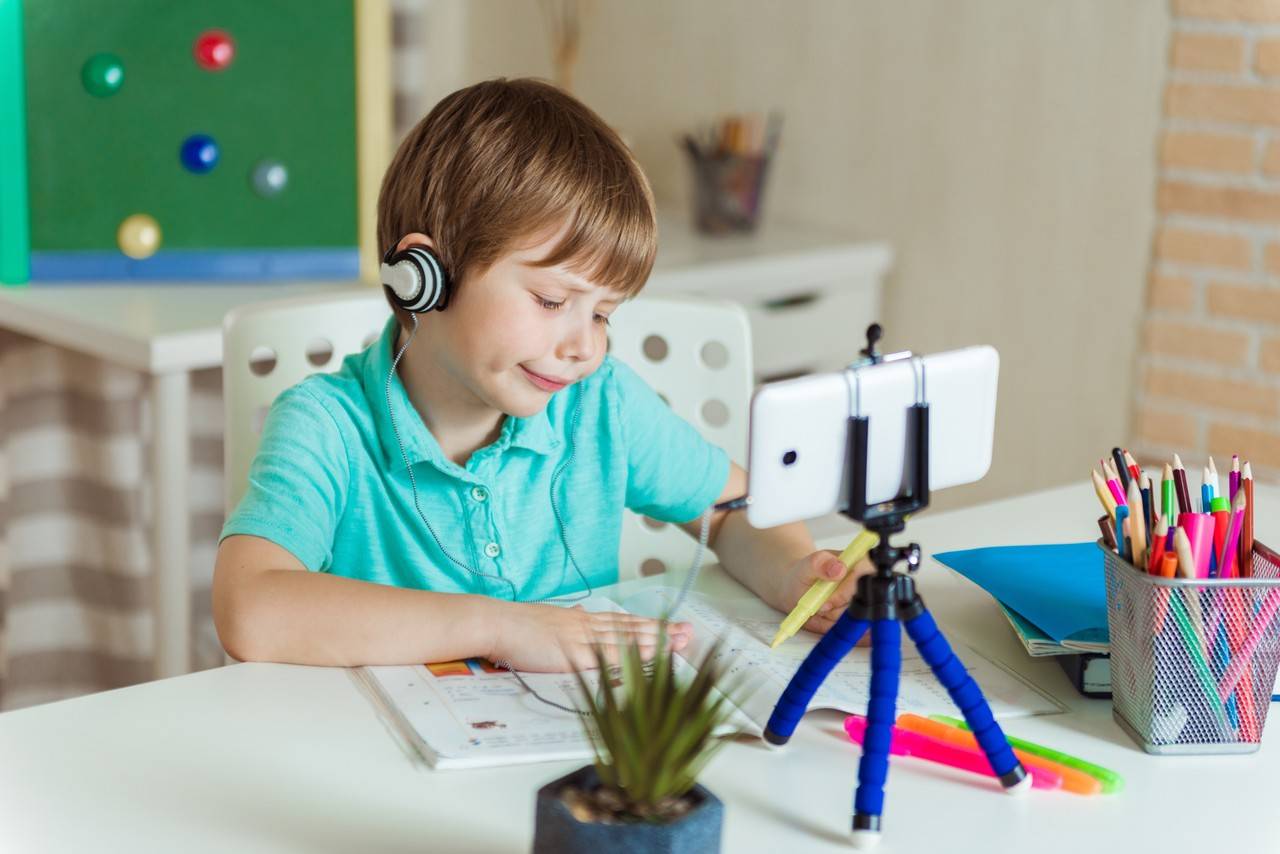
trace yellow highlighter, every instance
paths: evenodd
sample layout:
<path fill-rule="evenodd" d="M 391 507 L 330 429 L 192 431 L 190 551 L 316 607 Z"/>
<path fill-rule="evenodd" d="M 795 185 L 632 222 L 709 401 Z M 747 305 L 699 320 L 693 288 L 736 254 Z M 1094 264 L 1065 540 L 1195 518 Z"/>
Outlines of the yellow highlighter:
<path fill-rule="evenodd" d="M 807 592 L 802 596 L 794 609 L 784 618 L 771 644 L 771 649 L 776 647 L 797 633 L 804 624 L 817 613 L 820 608 L 830 597 L 842 580 L 843 576 L 839 580 L 815 580 Z M 847 571 L 866 556 L 879 542 L 879 535 L 864 530 L 859 532 L 839 556 Z"/>

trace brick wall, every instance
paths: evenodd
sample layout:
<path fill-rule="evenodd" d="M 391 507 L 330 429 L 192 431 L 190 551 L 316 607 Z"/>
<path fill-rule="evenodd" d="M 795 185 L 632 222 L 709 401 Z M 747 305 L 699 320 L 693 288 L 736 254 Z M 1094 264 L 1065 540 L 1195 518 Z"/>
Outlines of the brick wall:
<path fill-rule="evenodd" d="M 1280 0 L 1171 0 L 1172 28 L 1158 157 L 1157 217 L 1133 425 L 1135 453 L 1147 458 L 1167 458 L 1169 451 L 1179 450 L 1197 472 L 1207 452 L 1226 460 L 1235 452 L 1252 461 L 1256 476 L 1280 480 Z"/>

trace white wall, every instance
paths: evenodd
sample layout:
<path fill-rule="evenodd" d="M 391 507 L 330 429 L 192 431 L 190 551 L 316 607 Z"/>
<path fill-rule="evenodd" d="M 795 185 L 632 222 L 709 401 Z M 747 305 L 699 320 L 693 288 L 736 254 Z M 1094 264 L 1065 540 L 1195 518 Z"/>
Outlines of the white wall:
<path fill-rule="evenodd" d="M 1127 440 L 1133 365 L 1153 218 L 1154 156 L 1169 23 L 1165 0 L 799 0 L 785 3 L 766 0 L 596 0 L 586 24 L 575 92 L 631 140 L 662 204 L 686 205 L 685 165 L 674 142 L 676 134 L 720 113 L 781 107 L 787 115 L 782 148 L 767 191 L 768 216 L 811 221 L 892 241 L 899 259 L 887 293 L 885 319 L 889 348 L 925 351 L 978 342 L 997 345 L 1003 361 L 996 459 L 987 480 L 939 498 L 938 505 L 1014 493 L 1081 477 L 1104 450 Z M 433 60 L 441 92 L 488 76 L 551 75 L 547 29 L 538 3 L 513 0 L 431 0 L 426 18 L 459 40 Z"/>

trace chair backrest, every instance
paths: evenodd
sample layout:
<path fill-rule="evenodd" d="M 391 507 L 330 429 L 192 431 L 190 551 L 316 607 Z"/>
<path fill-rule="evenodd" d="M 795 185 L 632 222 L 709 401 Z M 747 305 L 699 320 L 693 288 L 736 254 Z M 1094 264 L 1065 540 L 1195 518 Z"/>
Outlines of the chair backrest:
<path fill-rule="evenodd" d="M 251 304 L 233 310 L 225 318 L 223 375 L 224 413 L 225 504 L 229 513 L 244 492 L 266 412 L 277 395 L 313 372 L 337 370 L 346 356 L 365 347 L 378 336 L 390 312 L 380 290 L 338 295 L 325 294 Z M 609 336 L 611 354 L 630 365 L 674 410 L 742 466 L 746 457 L 747 421 L 752 382 L 750 329 L 746 311 L 733 302 L 665 296 L 638 298 L 613 315 Z M 621 578 L 688 567 L 697 544 L 679 530 L 627 511 L 623 523 L 619 557 Z"/>
<path fill-rule="evenodd" d="M 380 290 L 367 289 L 338 295 L 324 294 L 246 304 L 229 312 L 223 322 L 224 464 L 224 504 L 229 514 L 246 490 L 249 468 L 256 453 L 265 416 L 276 396 L 312 373 L 337 370 L 346 356 L 359 351 L 378 337 L 391 311 Z"/>
<path fill-rule="evenodd" d="M 750 327 L 746 310 L 730 301 L 664 296 L 640 297 L 613 314 L 609 344 L 613 355 L 633 368 L 680 415 L 711 441 L 723 448 L 732 460 L 745 467 L 749 409 L 753 372 Z M 625 511 L 619 555 L 620 579 L 659 573 L 671 568 L 681 572 L 689 569 L 697 544 L 677 528 Z"/>

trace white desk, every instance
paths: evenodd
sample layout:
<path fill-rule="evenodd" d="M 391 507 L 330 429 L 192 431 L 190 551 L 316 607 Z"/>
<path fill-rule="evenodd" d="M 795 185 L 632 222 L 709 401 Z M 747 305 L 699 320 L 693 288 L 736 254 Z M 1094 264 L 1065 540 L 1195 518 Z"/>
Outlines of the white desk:
<path fill-rule="evenodd" d="M 0 715 L 0 851 L 468 852 L 528 851 L 532 832 L 535 789 L 579 763 L 555 763 L 469 771 L 433 772 L 408 761 L 341 669 L 244 664 Z M 1274 783 L 1280 771 L 1274 720 L 1267 743 L 1257 755 L 1221 757 L 1152 757 L 1141 752 L 1111 719 L 1110 702 L 1080 698 L 1053 661 L 1028 659 L 986 593 L 929 560 L 919 573 L 922 594 L 947 635 L 967 642 L 1033 681 L 1069 707 L 1069 714 L 1012 720 L 1013 733 L 1083 756 L 1123 773 L 1127 788 L 1118 796 L 1085 798 L 1052 791 L 1011 798 L 978 779 L 911 760 L 893 760 L 887 790 L 883 852 L 1110 852 L 1275 851 L 1280 840 L 1280 811 L 1274 808 Z M 701 778 L 726 804 L 723 852 L 845 851 L 858 754 L 843 735 L 837 713 L 808 715 L 785 750 L 773 753 L 757 742 L 729 745 Z M 1096 500 L 1087 484 L 914 520 L 908 532 L 928 553 L 995 543 L 1077 541 L 1093 537 Z M 706 593 L 732 592 L 737 583 L 710 567 L 697 586 Z M 1280 526 L 1275 516 L 1256 520 L 1260 539 L 1276 541 Z M 1262 507 L 1280 500 L 1280 488 L 1258 488 Z"/>

